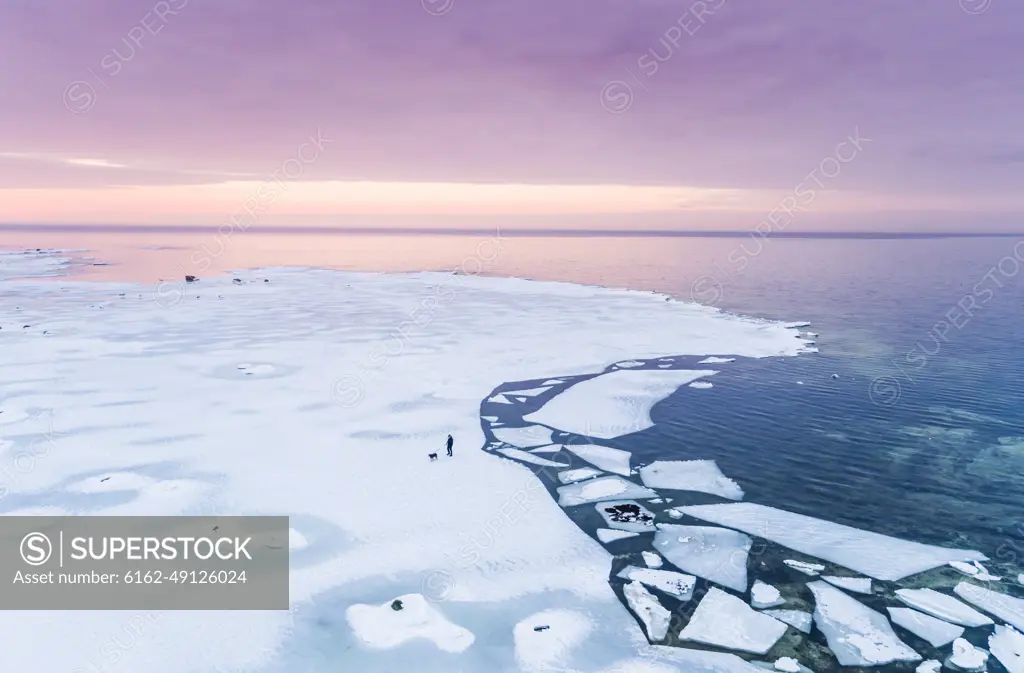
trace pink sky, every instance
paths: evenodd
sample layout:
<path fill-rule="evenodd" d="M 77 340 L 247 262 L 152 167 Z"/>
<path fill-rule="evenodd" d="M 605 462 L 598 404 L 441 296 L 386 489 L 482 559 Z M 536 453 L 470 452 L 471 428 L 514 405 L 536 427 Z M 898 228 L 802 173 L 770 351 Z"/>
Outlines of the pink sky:
<path fill-rule="evenodd" d="M 945 0 L 929 3 L 792 3 L 779 0 L 705 0 L 689 5 L 666 1 L 567 0 L 554 4 L 531 0 L 498 5 L 460 0 L 379 0 L 371 4 L 299 0 L 286 5 L 237 0 L 136 2 L 111 0 L 98 7 L 45 0 L 7 0 L 0 8 L 0 49 L 8 66 L 0 70 L 0 88 L 8 93 L 0 110 L 0 223 L 224 224 L 240 211 L 273 226 L 393 223 L 428 226 L 498 216 L 524 227 L 750 228 L 782 207 L 794 229 L 904 229 L 1005 230 L 1019 228 L 1024 201 L 1024 129 L 1018 120 L 1024 97 L 1019 31 L 1024 25 L 1024 5 L 998 0 Z"/>

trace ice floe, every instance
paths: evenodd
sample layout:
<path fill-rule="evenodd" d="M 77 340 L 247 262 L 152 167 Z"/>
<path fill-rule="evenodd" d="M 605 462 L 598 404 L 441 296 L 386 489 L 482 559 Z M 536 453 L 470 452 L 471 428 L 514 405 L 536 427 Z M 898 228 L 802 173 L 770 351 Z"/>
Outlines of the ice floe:
<path fill-rule="evenodd" d="M 611 499 L 644 499 L 654 497 L 658 495 L 653 491 L 617 476 L 608 476 L 558 487 L 559 499 L 559 506 L 568 507 Z"/>
<path fill-rule="evenodd" d="M 953 560 L 983 560 L 987 558 L 979 551 L 959 550 L 908 541 L 754 503 L 689 506 L 680 508 L 685 514 L 762 537 L 799 552 L 835 563 L 879 580 L 893 581 L 946 564 Z"/>
<path fill-rule="evenodd" d="M 658 460 L 639 469 L 642 482 L 650 488 L 701 492 L 720 496 L 732 500 L 741 500 L 744 494 L 742 488 L 734 481 L 724 475 L 713 460 L 692 460 L 686 461 Z"/>
<path fill-rule="evenodd" d="M 596 532 L 598 539 L 603 543 L 607 544 L 614 541 L 638 536 L 640 533 L 623 530 L 616 530 L 605 528 L 599 528 Z"/>
<path fill-rule="evenodd" d="M 815 597 L 814 621 L 825 636 L 830 648 L 842 666 L 876 666 L 899 661 L 919 661 L 922 657 L 897 637 L 885 616 L 869 608 L 842 591 L 822 581 L 816 581 L 808 584 Z"/>
<path fill-rule="evenodd" d="M 669 524 L 658 524 L 654 540 L 654 546 L 660 554 L 679 569 L 736 591 L 744 592 L 748 589 L 747 574 L 747 557 L 752 544 L 751 538 L 741 533 L 723 528 Z"/>
<path fill-rule="evenodd" d="M 1024 600 L 1003 594 L 965 582 L 961 582 L 953 589 L 956 594 L 973 605 L 1009 623 L 1019 630 L 1024 632 Z"/>
<path fill-rule="evenodd" d="M 562 463 L 541 458 L 532 453 L 512 448 L 497 449 L 497 452 L 510 458 L 524 462 L 546 467 L 563 468 L 570 466 L 566 463 Z"/>
<path fill-rule="evenodd" d="M 1024 635 L 1011 627 L 1002 625 L 996 625 L 993 634 L 989 635 L 988 643 L 991 654 L 1011 673 L 1024 673 Z"/>
<path fill-rule="evenodd" d="M 902 627 L 926 641 L 934 647 L 940 647 L 953 641 L 964 633 L 964 627 L 952 624 L 948 622 L 909 608 L 898 608 L 888 607 L 887 610 L 893 623 Z"/>
<path fill-rule="evenodd" d="M 642 551 L 641 555 L 646 566 L 650 568 L 660 568 L 663 564 L 662 558 L 657 553 L 648 551 Z"/>
<path fill-rule="evenodd" d="M 782 562 L 787 566 L 797 571 L 809 576 L 817 576 L 825 569 L 824 565 L 805 562 L 789 559 L 787 559 Z"/>
<path fill-rule="evenodd" d="M 527 421 L 547 425 L 580 435 L 605 439 L 609 439 L 651 428 L 650 411 L 655 404 L 673 393 L 680 387 L 715 372 L 704 370 L 643 370 L 625 369 L 616 370 L 576 383 L 547 402 L 539 410 L 524 417 Z"/>
<path fill-rule="evenodd" d="M 958 638 L 953 641 L 952 651 L 945 661 L 946 665 L 954 670 L 969 672 L 980 672 L 986 669 L 989 653 L 984 649 L 976 647 L 964 638 Z"/>
<path fill-rule="evenodd" d="M 809 612 L 798 610 L 780 609 L 778 610 L 765 610 L 764 613 L 795 628 L 803 633 L 808 634 L 811 632 L 813 624 L 813 615 Z"/>
<path fill-rule="evenodd" d="M 565 670 L 568 666 L 572 652 L 587 640 L 594 627 L 588 616 L 575 611 L 563 609 L 552 609 L 536 613 L 517 623 L 513 629 L 516 660 L 521 670 L 532 671 Z"/>
<path fill-rule="evenodd" d="M 631 456 L 630 452 L 603 446 L 591 444 L 579 445 L 569 444 L 565 448 L 580 458 L 602 470 L 623 476 L 629 476 L 631 471 L 630 464 Z"/>
<path fill-rule="evenodd" d="M 756 579 L 751 589 L 751 606 L 758 609 L 771 608 L 784 604 L 786 601 L 776 587 Z"/>
<path fill-rule="evenodd" d="M 929 588 L 921 589 L 900 589 L 895 592 L 897 598 L 907 605 L 939 619 L 955 624 L 970 627 L 982 626 L 992 624 L 992 620 L 954 597 L 939 592 Z"/>
<path fill-rule="evenodd" d="M 822 575 L 821 579 L 833 585 L 855 593 L 868 594 L 872 594 L 872 582 L 871 578 L 844 577 L 828 575 Z"/>
<path fill-rule="evenodd" d="M 346 611 L 346 618 L 358 639 L 369 647 L 380 649 L 390 649 L 411 640 L 422 639 L 430 641 L 440 650 L 452 653 L 462 652 L 471 646 L 475 639 L 474 634 L 467 629 L 452 623 L 420 594 L 407 594 L 378 606 L 359 604 L 350 606 Z M 393 609 L 397 603 L 401 609 Z"/>
<path fill-rule="evenodd" d="M 566 484 L 581 481 L 603 474 L 601 471 L 590 468 L 579 468 L 558 472 L 558 478 L 561 483 Z"/>
<path fill-rule="evenodd" d="M 609 501 L 598 503 L 595 507 L 596 511 L 601 515 L 609 528 L 639 533 L 654 532 L 654 515 L 636 501 L 625 500 L 627 501 Z"/>
<path fill-rule="evenodd" d="M 496 428 L 492 427 L 491 431 L 495 438 L 506 444 L 524 449 L 552 444 L 552 429 L 536 425 L 529 426 L 510 428 L 511 427 Z"/>
<path fill-rule="evenodd" d="M 926 660 L 920 664 L 915 668 L 916 673 L 940 673 L 941 667 L 942 665 L 940 661 L 936 660 Z"/>
<path fill-rule="evenodd" d="M 692 597 L 696 582 L 695 576 L 671 571 L 642 568 L 635 566 L 628 566 L 618 573 L 618 577 L 628 580 L 636 581 L 664 592 L 682 601 L 688 601 Z"/>
<path fill-rule="evenodd" d="M 803 667 L 800 664 L 796 659 L 789 657 L 781 657 L 775 661 L 773 666 L 775 670 L 781 671 L 784 673 L 800 673 Z"/>
<path fill-rule="evenodd" d="M 713 387 L 713 385 L 711 382 L 701 381 L 696 381 L 689 384 L 689 388 L 702 389 L 709 389 Z"/>
<path fill-rule="evenodd" d="M 703 359 L 696 364 L 721 364 L 734 362 L 736 358 L 726 358 L 713 356 Z"/>
<path fill-rule="evenodd" d="M 1018 584 L 1023 585 L 1024 585 L 1024 574 L 1018 574 L 1017 579 Z"/>
<path fill-rule="evenodd" d="M 972 577 L 980 581 L 1000 581 L 1002 578 L 990 574 L 985 567 L 976 561 L 969 563 L 958 561 L 953 561 L 948 564 L 962 573 Z"/>
<path fill-rule="evenodd" d="M 679 634 L 680 639 L 725 648 L 760 654 L 766 654 L 784 634 L 787 628 L 785 624 L 765 614 L 755 611 L 738 598 L 713 586 L 700 602 L 689 621 Z"/>
<path fill-rule="evenodd" d="M 658 641 L 665 639 L 671 620 L 671 613 L 661 605 L 657 598 L 652 594 L 638 581 L 627 582 L 623 587 L 623 592 L 629 607 L 642 621 L 649 640 Z"/>

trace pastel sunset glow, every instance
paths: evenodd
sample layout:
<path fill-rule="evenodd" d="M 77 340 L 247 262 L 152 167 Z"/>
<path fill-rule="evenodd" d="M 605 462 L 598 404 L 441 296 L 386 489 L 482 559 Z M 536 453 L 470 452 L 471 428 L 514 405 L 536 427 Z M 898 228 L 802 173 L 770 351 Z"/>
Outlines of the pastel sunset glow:
<path fill-rule="evenodd" d="M 1 88 L 8 93 L 0 110 L 0 223 L 121 224 L 222 224 L 239 209 L 257 209 L 262 223 L 332 225 L 401 215 L 413 225 L 442 216 L 512 216 L 520 226 L 680 227 L 746 228 L 787 202 L 796 229 L 938 229 L 952 212 L 963 228 L 1013 230 L 1024 212 L 1024 126 L 1024 75 L 1014 54 L 1024 22 L 1024 4 L 984 0 L 873 4 L 706 0 L 691 5 L 665 1 L 572 0 L 502 4 L 443 0 L 382 0 L 360 3 L 296 0 L 286 6 L 231 0 L 112 1 L 96 7 L 50 1 L 7 0 L 0 9 Z"/>

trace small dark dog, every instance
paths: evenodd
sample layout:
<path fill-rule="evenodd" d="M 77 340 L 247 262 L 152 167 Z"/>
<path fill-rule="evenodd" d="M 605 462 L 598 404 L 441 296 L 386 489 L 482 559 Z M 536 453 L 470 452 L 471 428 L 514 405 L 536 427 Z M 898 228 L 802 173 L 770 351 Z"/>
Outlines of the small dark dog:
<path fill-rule="evenodd" d="M 428 454 L 428 456 L 429 460 L 430 458 L 430 461 L 434 461 L 437 460 L 437 453 L 432 453 Z"/>

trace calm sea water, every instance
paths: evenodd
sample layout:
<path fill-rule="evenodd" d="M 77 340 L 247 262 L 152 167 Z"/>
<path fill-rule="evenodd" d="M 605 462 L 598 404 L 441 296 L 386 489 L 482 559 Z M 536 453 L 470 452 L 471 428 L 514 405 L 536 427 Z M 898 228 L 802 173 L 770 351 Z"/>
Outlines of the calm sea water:
<path fill-rule="evenodd" d="M 654 428 L 620 440 L 641 462 L 660 458 L 715 458 L 725 473 L 741 483 L 749 500 L 923 542 L 969 546 L 992 556 L 991 570 L 1016 576 L 1024 550 L 1024 285 L 1020 281 L 1024 244 L 1009 238 L 859 240 L 678 238 L 584 238 L 460 236 L 272 235 L 249 232 L 225 240 L 212 233 L 0 233 L 0 248 L 82 248 L 111 265 L 80 268 L 83 278 L 147 281 L 259 266 L 292 265 L 387 271 L 449 270 L 654 290 L 763 318 L 810 321 L 821 353 L 793 358 L 742 360 L 723 367 L 710 390 L 683 389 L 653 409 Z"/>

